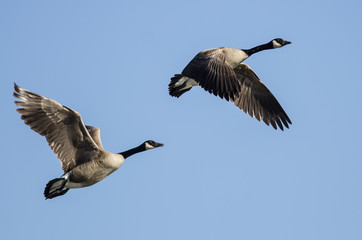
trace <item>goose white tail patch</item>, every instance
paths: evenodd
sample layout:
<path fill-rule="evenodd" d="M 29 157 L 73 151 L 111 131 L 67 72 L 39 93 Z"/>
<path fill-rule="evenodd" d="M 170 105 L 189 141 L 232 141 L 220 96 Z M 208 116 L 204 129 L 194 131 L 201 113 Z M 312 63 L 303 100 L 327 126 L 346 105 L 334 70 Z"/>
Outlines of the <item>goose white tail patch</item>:
<path fill-rule="evenodd" d="M 189 88 L 194 86 L 198 86 L 199 85 L 194 79 L 186 77 L 183 77 L 179 79 L 174 85 L 176 87 L 180 86 L 184 84 L 185 84 L 185 87 L 182 89 L 186 88 Z"/>
<path fill-rule="evenodd" d="M 62 178 L 63 178 L 68 181 L 69 180 L 70 172 L 68 172 L 64 174 L 63 173 Z"/>

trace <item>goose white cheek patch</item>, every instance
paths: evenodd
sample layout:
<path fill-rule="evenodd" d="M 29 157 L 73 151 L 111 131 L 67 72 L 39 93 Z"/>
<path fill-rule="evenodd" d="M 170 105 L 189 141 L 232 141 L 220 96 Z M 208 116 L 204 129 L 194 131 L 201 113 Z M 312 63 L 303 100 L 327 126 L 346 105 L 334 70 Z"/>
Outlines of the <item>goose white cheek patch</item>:
<path fill-rule="evenodd" d="M 146 141 L 145 146 L 147 150 L 155 148 L 155 147 L 151 145 L 147 142 Z"/>
<path fill-rule="evenodd" d="M 275 48 L 279 48 L 283 46 L 274 40 L 272 41 L 274 49 Z"/>

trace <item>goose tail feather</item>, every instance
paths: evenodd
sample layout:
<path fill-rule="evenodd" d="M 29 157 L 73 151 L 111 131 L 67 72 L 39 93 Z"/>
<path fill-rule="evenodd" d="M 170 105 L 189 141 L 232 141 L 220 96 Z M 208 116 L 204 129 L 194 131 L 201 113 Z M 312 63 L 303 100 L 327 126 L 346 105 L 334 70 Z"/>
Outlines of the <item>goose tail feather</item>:
<path fill-rule="evenodd" d="M 169 94 L 174 97 L 179 97 L 184 93 L 190 90 L 192 87 L 197 85 L 195 81 L 189 78 L 188 78 L 181 74 L 175 74 L 174 77 L 171 78 L 171 81 L 169 85 Z"/>
<path fill-rule="evenodd" d="M 44 191 L 44 195 L 46 199 L 51 199 L 58 196 L 64 195 L 69 189 L 70 188 L 65 188 L 65 184 L 67 183 L 67 179 L 63 178 L 55 178 L 47 183 L 47 184 Z"/>

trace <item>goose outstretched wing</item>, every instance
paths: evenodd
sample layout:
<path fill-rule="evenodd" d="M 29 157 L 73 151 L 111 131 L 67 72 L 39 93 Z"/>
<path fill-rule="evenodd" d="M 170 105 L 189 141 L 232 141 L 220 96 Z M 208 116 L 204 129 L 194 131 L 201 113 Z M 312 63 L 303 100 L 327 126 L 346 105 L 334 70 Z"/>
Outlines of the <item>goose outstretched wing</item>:
<path fill-rule="evenodd" d="M 96 144 L 84 124 L 79 113 L 53 100 L 34 93 L 20 87 L 14 84 L 14 96 L 21 101 L 15 101 L 15 104 L 20 107 L 17 112 L 21 114 L 21 119 L 33 130 L 46 138 L 49 145 L 61 162 L 62 169 L 67 172 L 79 165 L 98 157 L 101 152 L 101 147 Z"/>
<path fill-rule="evenodd" d="M 293 124 L 277 100 L 268 88 L 261 82 L 259 78 L 255 73 L 248 65 L 241 63 L 234 70 L 237 77 L 240 82 L 241 89 L 234 101 L 234 104 L 241 109 L 246 113 L 260 121 L 262 119 L 267 125 L 271 124 L 277 130 L 277 124 L 282 131 L 283 129 L 283 125 L 289 129 L 288 123 Z"/>

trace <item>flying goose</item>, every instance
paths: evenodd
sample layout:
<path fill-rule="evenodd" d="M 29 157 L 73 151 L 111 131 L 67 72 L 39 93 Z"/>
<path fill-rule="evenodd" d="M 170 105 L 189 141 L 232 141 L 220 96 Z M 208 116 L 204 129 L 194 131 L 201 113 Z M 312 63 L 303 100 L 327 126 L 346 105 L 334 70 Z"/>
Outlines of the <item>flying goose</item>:
<path fill-rule="evenodd" d="M 275 97 L 263 83 L 250 67 L 242 62 L 253 54 L 263 50 L 279 48 L 291 43 L 280 38 L 277 38 L 267 43 L 247 50 L 224 47 L 209 49 L 199 52 L 189 63 L 184 69 L 181 74 L 176 74 L 171 79 L 169 86 L 169 94 L 177 98 L 195 86 L 199 85 L 208 92 L 232 102 L 238 107 L 246 113 L 260 121 L 262 119 L 267 125 L 271 124 L 277 130 L 277 124 L 282 131 L 284 126 L 289 128 L 288 123 L 293 124 Z"/>
<path fill-rule="evenodd" d="M 15 101 L 15 104 L 20 107 L 17 112 L 21 114 L 21 118 L 33 130 L 46 138 L 49 145 L 59 159 L 64 173 L 60 178 L 56 178 L 50 181 L 46 186 L 44 193 L 45 198 L 48 199 L 63 195 L 71 188 L 81 188 L 90 186 L 100 181 L 118 169 L 124 162 L 126 158 L 136 153 L 163 146 L 163 144 L 150 140 L 146 141 L 137 147 L 131 149 L 117 154 L 109 152 L 103 149 L 100 137 L 100 130 L 95 127 L 85 125 L 79 113 L 53 100 L 34 93 L 20 87 L 14 83 L 14 97 L 22 101 Z"/>

